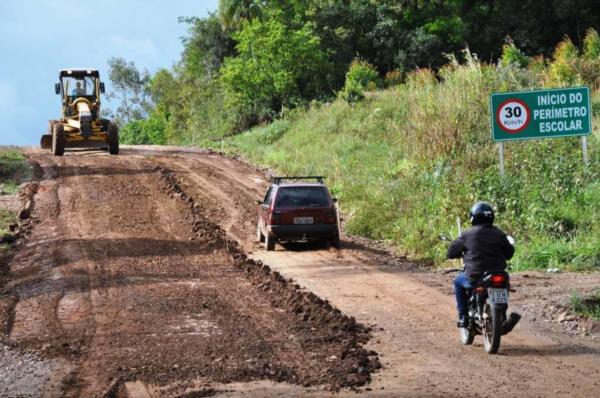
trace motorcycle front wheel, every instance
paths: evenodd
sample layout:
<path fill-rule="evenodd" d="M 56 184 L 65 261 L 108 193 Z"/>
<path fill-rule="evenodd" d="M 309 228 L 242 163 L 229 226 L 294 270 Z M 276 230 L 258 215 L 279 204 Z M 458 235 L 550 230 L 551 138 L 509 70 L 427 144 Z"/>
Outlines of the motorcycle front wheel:
<path fill-rule="evenodd" d="M 461 327 L 460 329 L 459 327 L 459 332 L 460 340 L 463 345 L 471 345 L 473 342 L 475 335 L 473 328 L 469 327 Z"/>
<path fill-rule="evenodd" d="M 490 354 L 496 354 L 500 346 L 502 332 L 503 314 L 503 310 L 498 306 L 492 306 L 486 302 L 484 311 L 486 315 L 483 320 L 483 327 L 484 351 Z"/>

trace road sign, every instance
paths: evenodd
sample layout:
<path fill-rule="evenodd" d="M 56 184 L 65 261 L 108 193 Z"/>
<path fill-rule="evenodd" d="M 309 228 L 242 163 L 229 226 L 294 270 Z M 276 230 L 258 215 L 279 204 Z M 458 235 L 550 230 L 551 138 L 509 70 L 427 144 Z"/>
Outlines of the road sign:
<path fill-rule="evenodd" d="M 589 96 L 589 89 L 585 87 L 577 87 L 575 88 L 555 89 L 492 94 L 490 100 L 491 114 L 492 136 L 495 141 L 504 141 L 571 136 L 582 136 L 591 134 L 591 112 Z"/>

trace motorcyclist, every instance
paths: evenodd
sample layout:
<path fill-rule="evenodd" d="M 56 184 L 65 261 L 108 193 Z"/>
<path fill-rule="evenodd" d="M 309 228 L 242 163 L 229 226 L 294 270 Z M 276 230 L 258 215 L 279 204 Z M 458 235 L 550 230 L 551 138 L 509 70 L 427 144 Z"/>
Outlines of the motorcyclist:
<path fill-rule="evenodd" d="M 458 314 L 458 326 L 463 328 L 468 322 L 468 297 L 467 290 L 471 289 L 474 283 L 481 277 L 484 272 L 494 270 L 504 270 L 507 266 L 507 260 L 511 259 L 514 253 L 514 246 L 510 243 L 506 234 L 501 230 L 493 225 L 495 217 L 492 207 L 487 202 L 476 202 L 470 210 L 469 217 L 473 227 L 465 231 L 455 240 L 451 243 L 446 256 L 451 259 L 463 257 L 464 265 L 464 272 L 456 276 L 454 283 Z"/>

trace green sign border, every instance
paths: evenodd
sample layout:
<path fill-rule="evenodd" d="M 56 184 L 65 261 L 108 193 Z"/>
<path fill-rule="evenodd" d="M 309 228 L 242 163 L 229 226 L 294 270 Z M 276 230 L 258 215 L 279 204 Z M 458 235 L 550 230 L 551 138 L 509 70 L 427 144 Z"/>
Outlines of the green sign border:
<path fill-rule="evenodd" d="M 593 130 L 592 123 L 592 112 L 593 110 L 591 104 L 590 90 L 588 86 L 578 86 L 576 87 L 568 87 L 548 89 L 528 90 L 523 91 L 501 92 L 492 93 L 489 100 L 490 108 L 491 134 L 493 141 L 498 142 L 516 141 L 540 139 L 547 139 L 565 137 L 578 137 L 591 135 Z M 516 95 L 534 93 L 571 90 L 569 89 L 585 89 L 587 92 L 588 104 L 589 130 L 587 133 L 568 134 L 558 134 L 545 137 L 533 137 L 511 138 L 504 138 L 498 139 L 494 137 L 495 115 L 495 110 L 493 107 L 493 97 L 503 95 Z"/>

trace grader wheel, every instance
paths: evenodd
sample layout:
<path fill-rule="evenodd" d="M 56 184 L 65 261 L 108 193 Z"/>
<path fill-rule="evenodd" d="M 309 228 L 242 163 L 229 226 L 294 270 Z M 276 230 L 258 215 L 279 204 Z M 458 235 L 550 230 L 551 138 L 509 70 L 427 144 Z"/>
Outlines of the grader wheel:
<path fill-rule="evenodd" d="M 57 123 L 53 125 L 52 138 L 52 151 L 55 156 L 63 156 L 64 154 L 65 145 L 64 128 L 62 124 Z"/>
<path fill-rule="evenodd" d="M 108 125 L 108 132 L 107 130 L 108 135 L 107 140 L 109 153 L 112 155 L 119 155 L 119 141 L 118 128 L 115 123 L 110 122 Z"/>

